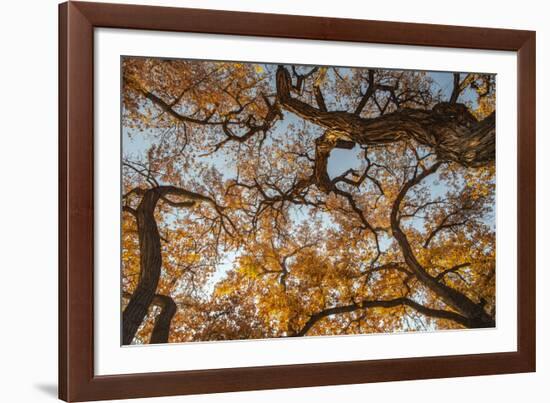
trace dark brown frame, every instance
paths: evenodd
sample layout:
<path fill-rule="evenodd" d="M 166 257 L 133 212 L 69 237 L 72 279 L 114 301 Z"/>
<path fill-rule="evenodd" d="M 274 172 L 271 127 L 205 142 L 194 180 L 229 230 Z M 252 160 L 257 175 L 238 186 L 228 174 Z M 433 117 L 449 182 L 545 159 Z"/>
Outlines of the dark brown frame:
<path fill-rule="evenodd" d="M 143 6 L 69 2 L 59 5 L 59 398 L 68 401 L 77 401 L 220 392 L 464 376 L 528 372 L 535 371 L 535 42 L 535 32 L 527 31 L 388 22 Z M 94 196 L 93 101 L 93 31 L 95 27 L 103 27 L 306 39 L 514 51 L 518 53 L 518 352 L 309 364 L 104 376 L 94 376 L 93 304 Z"/>

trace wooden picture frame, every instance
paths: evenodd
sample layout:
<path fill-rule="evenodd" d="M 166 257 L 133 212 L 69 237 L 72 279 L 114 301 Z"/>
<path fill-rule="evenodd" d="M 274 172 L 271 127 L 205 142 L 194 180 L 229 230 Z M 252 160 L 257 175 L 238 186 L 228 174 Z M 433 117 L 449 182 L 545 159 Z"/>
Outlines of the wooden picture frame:
<path fill-rule="evenodd" d="M 535 371 L 535 32 L 526 31 L 282 15 L 78 2 L 70 2 L 59 5 L 59 398 L 68 401 L 80 401 L 300 387 L 495 374 L 529 372 Z M 93 31 L 98 27 L 304 39 L 512 51 L 518 54 L 518 167 L 518 235 L 518 258 L 517 277 L 518 297 L 517 328 L 518 352 L 325 363 L 103 376 L 94 375 L 94 124 L 94 50 Z"/>

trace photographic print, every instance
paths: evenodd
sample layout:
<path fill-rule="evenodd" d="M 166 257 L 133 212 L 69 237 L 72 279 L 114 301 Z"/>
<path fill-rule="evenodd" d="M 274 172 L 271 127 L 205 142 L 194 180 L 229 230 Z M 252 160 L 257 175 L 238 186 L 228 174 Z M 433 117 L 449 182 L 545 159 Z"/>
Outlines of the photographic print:
<path fill-rule="evenodd" d="M 360 67 L 296 65 L 123 56 L 121 60 L 121 173 L 121 209 L 121 306 L 112 309 L 121 309 L 121 344 L 130 345 L 430 331 L 495 328 L 495 231 L 495 116 L 496 76 L 485 72 L 439 72 Z"/>

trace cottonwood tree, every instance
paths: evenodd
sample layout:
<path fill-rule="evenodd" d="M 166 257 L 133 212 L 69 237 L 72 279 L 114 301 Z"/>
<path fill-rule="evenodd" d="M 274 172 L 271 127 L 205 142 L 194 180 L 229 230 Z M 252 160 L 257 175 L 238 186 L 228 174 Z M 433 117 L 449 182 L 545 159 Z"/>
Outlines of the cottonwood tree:
<path fill-rule="evenodd" d="M 122 250 L 123 344 L 388 332 L 410 330 L 493 327 L 495 323 L 495 239 L 494 216 L 495 170 L 495 81 L 492 75 L 448 73 L 449 91 L 437 90 L 433 77 L 426 72 L 156 59 L 127 57 L 123 61 L 123 193 Z M 354 167 L 339 171 L 331 166 L 331 154 L 347 149 Z"/>

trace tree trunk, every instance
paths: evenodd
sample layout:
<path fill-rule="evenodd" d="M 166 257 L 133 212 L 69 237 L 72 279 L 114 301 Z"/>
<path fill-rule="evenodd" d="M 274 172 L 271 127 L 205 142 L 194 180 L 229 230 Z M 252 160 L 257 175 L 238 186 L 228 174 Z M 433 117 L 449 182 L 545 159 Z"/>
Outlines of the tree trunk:
<path fill-rule="evenodd" d="M 145 192 L 139 205 L 136 211 L 136 216 L 138 231 L 140 254 L 140 278 L 139 283 L 128 304 L 123 313 L 122 324 L 123 330 L 122 345 L 130 345 L 139 327 L 147 315 L 149 307 L 155 295 L 156 290 L 160 277 L 162 263 L 160 239 L 160 236 L 154 215 L 154 211 L 157 203 L 160 197 L 160 193 L 155 189 L 150 189 Z"/>
<path fill-rule="evenodd" d="M 177 310 L 176 304 L 170 296 L 160 295 L 156 294 L 155 297 L 155 301 L 162 309 L 160 313 L 155 319 L 155 323 L 150 340 L 150 344 L 154 344 L 167 343 L 169 337 L 171 321 Z"/>
<path fill-rule="evenodd" d="M 165 343 L 168 339 L 171 321 L 177 309 L 172 297 L 155 294 L 159 281 L 162 267 L 161 240 L 154 214 L 158 201 L 162 198 L 163 202 L 178 208 L 189 208 L 195 206 L 198 201 L 209 203 L 221 214 L 221 209 L 214 200 L 209 197 L 184 189 L 173 186 L 158 186 L 147 190 L 137 188 L 133 190 L 142 197 L 138 207 L 134 210 L 128 206 L 124 206 L 125 210 L 131 212 L 135 217 L 137 222 L 140 254 L 140 276 L 138 285 L 133 293 L 127 306 L 123 313 L 122 324 L 123 332 L 123 345 L 131 344 L 139 327 L 146 317 L 149 307 L 153 300 L 164 308 L 156 319 L 154 328 L 150 343 Z M 186 200 L 175 201 L 168 199 L 166 195 L 174 195 Z"/>
<path fill-rule="evenodd" d="M 375 118 L 363 118 L 357 114 L 344 111 L 327 111 L 319 109 L 291 96 L 291 76 L 284 66 L 279 66 L 276 74 L 277 94 L 278 100 L 284 108 L 309 121 L 327 129 L 327 134 L 340 140 L 349 141 L 362 145 L 373 145 L 388 144 L 407 139 L 412 139 L 434 150 L 440 161 L 452 161 L 467 167 L 477 167 L 487 165 L 495 160 L 495 112 L 479 122 L 463 104 L 439 103 L 430 110 L 400 109 L 395 112 Z"/>
<path fill-rule="evenodd" d="M 495 327 L 495 320 L 487 314 L 482 303 L 478 304 L 473 301 L 465 295 L 441 282 L 437 279 L 431 276 L 418 261 L 406 236 L 400 226 L 398 215 L 400 205 L 408 190 L 421 182 L 422 180 L 435 172 L 441 164 L 437 163 L 430 168 L 406 183 L 398 195 L 393 206 L 390 219 L 392 232 L 400 247 L 405 261 L 408 266 L 415 274 L 417 279 L 431 290 L 438 296 L 448 305 L 469 319 L 468 327 L 473 328 L 478 328 Z"/>

